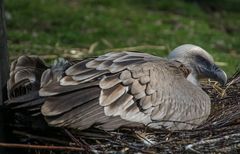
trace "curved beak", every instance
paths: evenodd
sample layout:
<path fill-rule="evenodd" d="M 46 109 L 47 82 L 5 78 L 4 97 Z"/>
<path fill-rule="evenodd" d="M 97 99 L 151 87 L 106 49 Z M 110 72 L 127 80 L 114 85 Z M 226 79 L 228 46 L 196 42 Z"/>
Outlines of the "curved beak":
<path fill-rule="evenodd" d="M 213 79 L 214 79 L 219 82 L 222 86 L 226 84 L 227 82 L 227 76 L 225 72 L 221 69 L 219 69 L 216 71 L 215 71 L 214 75 L 215 74 Z"/>
<path fill-rule="evenodd" d="M 216 65 L 214 63 L 211 67 L 207 68 L 202 68 L 200 69 L 200 73 L 202 77 L 206 77 L 214 80 L 219 82 L 222 86 L 226 84 L 227 82 L 227 76 L 225 72 L 220 68 Z"/>

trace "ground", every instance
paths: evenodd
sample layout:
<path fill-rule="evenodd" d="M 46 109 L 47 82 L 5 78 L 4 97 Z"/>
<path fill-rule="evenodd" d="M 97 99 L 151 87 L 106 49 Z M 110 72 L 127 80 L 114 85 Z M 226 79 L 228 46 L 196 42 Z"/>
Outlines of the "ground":
<path fill-rule="evenodd" d="M 214 0 L 210 2 L 206 0 L 199 1 L 195 0 L 176 1 L 161 1 L 151 0 L 147 1 L 141 0 L 122 0 L 120 1 L 108 0 L 19 0 L 5 0 L 5 6 L 7 22 L 8 42 L 9 50 L 11 58 L 24 54 L 30 54 L 45 55 L 45 59 L 49 59 L 64 55 L 80 53 L 80 56 L 91 49 L 91 54 L 98 55 L 107 51 L 106 49 L 129 47 L 139 46 L 136 49 L 148 52 L 161 56 L 165 56 L 174 48 L 179 45 L 186 43 L 190 43 L 198 45 L 210 52 L 218 63 L 229 74 L 235 73 L 236 68 L 239 64 L 240 54 L 240 18 L 239 9 L 240 1 L 234 0 L 224 0 L 220 1 Z"/>

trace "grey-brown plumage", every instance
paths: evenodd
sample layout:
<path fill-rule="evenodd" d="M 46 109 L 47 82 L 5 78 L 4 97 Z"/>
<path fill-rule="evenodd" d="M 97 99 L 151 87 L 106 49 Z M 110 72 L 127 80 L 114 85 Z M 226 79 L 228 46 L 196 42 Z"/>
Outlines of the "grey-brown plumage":
<path fill-rule="evenodd" d="M 203 91 L 197 82 L 199 78 L 213 78 L 223 83 L 226 82 L 226 74 L 215 65 L 211 56 L 205 51 L 199 47 L 192 45 L 184 45 L 177 48 L 171 52 L 168 59 L 158 57 L 144 53 L 129 52 L 125 51 L 116 53 L 112 52 L 98 57 L 64 65 L 63 70 L 61 65 L 43 72 L 39 94 L 45 100 L 41 108 L 41 112 L 50 126 L 67 127 L 81 130 L 93 126 L 107 130 L 112 130 L 122 126 L 129 126 L 146 125 L 153 128 L 165 128 L 173 130 L 178 129 L 191 129 L 196 127 L 204 121 L 209 116 L 211 108 L 209 96 Z"/>
<path fill-rule="evenodd" d="M 5 103 L 9 105 L 12 108 L 22 110 L 22 112 L 29 112 L 33 115 L 39 115 L 41 106 L 44 102 L 44 98 L 41 98 L 39 95 L 40 82 L 42 74 L 48 67 L 44 64 L 42 60 L 35 56 L 21 56 L 16 60 L 12 62 L 10 70 L 10 77 L 7 84 L 8 94 L 8 98 L 9 98 Z"/>

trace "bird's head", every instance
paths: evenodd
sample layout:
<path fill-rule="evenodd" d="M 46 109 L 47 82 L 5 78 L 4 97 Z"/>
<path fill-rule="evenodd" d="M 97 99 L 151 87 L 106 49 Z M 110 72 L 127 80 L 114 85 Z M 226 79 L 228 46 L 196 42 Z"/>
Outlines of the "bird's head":
<path fill-rule="evenodd" d="M 215 64 L 213 59 L 211 55 L 203 49 L 200 47 L 195 45 L 189 44 L 184 44 L 174 49 L 168 56 L 169 59 L 171 59 L 179 61 L 185 65 L 187 67 L 191 69 L 191 73 L 188 75 L 187 79 L 193 83 L 193 84 L 198 85 L 198 81 L 199 79 L 208 78 L 218 81 L 222 85 L 226 84 L 227 80 L 227 76 L 225 72 Z"/>

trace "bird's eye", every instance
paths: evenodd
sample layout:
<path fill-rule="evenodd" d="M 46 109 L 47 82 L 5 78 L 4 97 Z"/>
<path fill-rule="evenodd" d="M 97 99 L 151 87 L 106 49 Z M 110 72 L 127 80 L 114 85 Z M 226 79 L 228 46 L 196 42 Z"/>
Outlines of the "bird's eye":
<path fill-rule="evenodd" d="M 196 56 L 196 61 L 197 63 L 202 65 L 206 67 L 207 68 L 211 67 L 213 65 L 209 62 L 211 61 L 209 61 L 205 58 L 199 55 Z"/>

